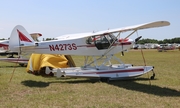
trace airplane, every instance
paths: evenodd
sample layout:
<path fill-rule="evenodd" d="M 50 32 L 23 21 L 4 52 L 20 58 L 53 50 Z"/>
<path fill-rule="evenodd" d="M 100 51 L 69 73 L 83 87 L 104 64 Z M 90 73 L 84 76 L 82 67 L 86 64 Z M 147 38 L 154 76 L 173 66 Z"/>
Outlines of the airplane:
<path fill-rule="evenodd" d="M 158 48 L 157 47 L 158 52 L 160 52 L 168 50 L 174 50 L 175 48 L 176 47 L 171 44 L 160 44 Z"/>
<path fill-rule="evenodd" d="M 47 74 L 52 74 L 57 77 L 79 77 L 98 78 L 102 81 L 106 81 L 119 79 L 124 78 L 133 78 L 142 75 L 151 71 L 154 73 L 150 78 L 154 80 L 155 74 L 153 70 L 155 68 L 152 66 L 134 66 L 131 64 L 125 64 L 117 57 L 114 55 L 120 52 L 124 55 L 123 52 L 128 50 L 132 47 L 135 42 L 131 39 L 128 39 L 131 35 L 139 30 L 158 27 L 167 26 L 171 24 L 167 21 L 156 21 L 152 22 L 122 28 L 103 30 L 105 31 L 93 32 L 83 33 L 63 35 L 59 37 L 55 40 L 44 42 L 35 42 L 30 36 L 23 26 L 19 25 L 15 26 L 15 27 L 12 31 L 10 39 L 10 44 L 9 46 L 11 51 L 35 53 L 55 54 L 72 55 L 80 55 L 85 57 L 84 65 L 80 67 L 73 67 L 63 68 L 51 69 L 47 66 L 45 72 Z M 126 32 L 131 30 L 132 32 L 124 38 L 121 38 L 120 35 L 122 32 Z M 118 64 L 112 64 L 112 60 L 118 61 Z M 140 39 L 140 36 L 136 40 Z"/>
<path fill-rule="evenodd" d="M 19 53 L 15 52 L 9 52 L 8 50 L 9 44 L 9 40 L 4 40 L 0 41 L 0 55 L 3 55 L 1 56 L 11 54 L 13 55 L 17 55 Z"/>
<path fill-rule="evenodd" d="M 0 42 L 0 55 L 10 55 L 6 58 L 0 58 L 0 61 L 13 63 L 17 63 L 21 66 L 26 66 L 28 63 L 29 59 L 25 58 L 21 57 L 23 56 L 18 57 L 14 57 L 14 55 L 18 55 L 18 52 L 14 51 L 16 52 L 12 51 L 10 51 L 9 48 L 9 40 L 3 40 L 1 41 Z M 30 35 L 33 39 L 34 41 L 38 41 L 38 38 L 43 35 L 40 33 L 31 33 Z"/>
<path fill-rule="evenodd" d="M 0 56 L 2 54 L 3 55 L 12 54 L 11 50 L 10 52 L 9 49 L 9 40 L 4 40 L 0 41 Z M 30 35 L 33 39 L 34 41 L 38 41 L 38 38 L 43 35 L 39 33 L 31 33 Z M 15 53 L 14 51 L 13 53 Z"/>

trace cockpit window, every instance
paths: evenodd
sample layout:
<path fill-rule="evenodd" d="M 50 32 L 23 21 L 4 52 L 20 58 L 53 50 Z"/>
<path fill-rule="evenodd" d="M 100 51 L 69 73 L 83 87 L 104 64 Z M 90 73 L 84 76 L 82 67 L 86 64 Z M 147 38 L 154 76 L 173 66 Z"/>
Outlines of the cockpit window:
<path fill-rule="evenodd" d="M 115 36 L 112 34 L 105 34 L 107 35 L 103 35 L 96 37 L 94 38 L 96 38 L 95 43 L 95 47 L 96 45 L 97 49 L 101 50 L 102 49 L 107 49 L 111 47 L 110 45 L 111 45 L 117 40 Z"/>
<path fill-rule="evenodd" d="M 88 44 L 92 44 L 93 42 L 93 38 L 92 37 L 88 37 L 86 40 L 87 45 Z"/>
<path fill-rule="evenodd" d="M 102 49 L 107 49 L 118 39 L 112 34 L 104 34 L 106 35 L 92 36 L 87 38 L 86 40 L 86 44 L 96 44 L 94 45 L 98 48 L 97 49 L 101 50 Z"/>

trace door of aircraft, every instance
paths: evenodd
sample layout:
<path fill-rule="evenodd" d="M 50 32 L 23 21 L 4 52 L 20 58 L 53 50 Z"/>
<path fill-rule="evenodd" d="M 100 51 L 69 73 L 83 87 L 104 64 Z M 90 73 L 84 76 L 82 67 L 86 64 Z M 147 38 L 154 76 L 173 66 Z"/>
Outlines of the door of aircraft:
<path fill-rule="evenodd" d="M 96 46 L 98 50 L 101 50 L 110 48 L 113 43 L 114 43 L 116 38 L 115 37 L 114 35 L 110 34 L 106 35 L 98 36 L 93 37 L 95 38 L 94 44 L 95 42 L 95 46 Z"/>

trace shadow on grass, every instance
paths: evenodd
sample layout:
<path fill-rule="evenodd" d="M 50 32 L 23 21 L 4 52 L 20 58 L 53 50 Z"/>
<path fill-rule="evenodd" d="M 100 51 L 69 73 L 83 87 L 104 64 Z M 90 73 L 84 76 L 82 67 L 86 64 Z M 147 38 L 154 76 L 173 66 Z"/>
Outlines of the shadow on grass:
<path fill-rule="evenodd" d="M 41 88 L 49 86 L 50 83 L 48 82 L 36 81 L 28 80 L 24 80 L 26 81 L 22 81 L 21 84 L 22 84 L 29 87 L 37 87 Z"/>
<path fill-rule="evenodd" d="M 111 81 L 108 83 L 106 84 L 108 84 L 122 88 L 129 90 L 131 90 L 145 93 L 150 94 L 156 95 L 159 96 L 176 97 L 179 97 L 180 95 L 180 91 L 173 89 L 165 87 L 160 87 L 152 84 L 151 86 L 149 83 L 149 79 L 147 78 L 135 78 L 137 79 L 121 80 L 117 80 Z M 86 80 L 76 80 L 78 81 L 74 80 L 74 81 L 70 80 L 63 82 L 70 83 L 94 83 L 100 81 L 96 79 L 92 79 L 88 80 L 88 79 Z M 147 81 L 147 84 L 142 84 L 135 81 Z"/>
<path fill-rule="evenodd" d="M 129 90 L 137 91 L 140 92 L 144 93 L 151 94 L 159 96 L 176 97 L 180 97 L 180 91 L 173 89 L 165 87 L 160 87 L 156 85 L 149 85 L 149 81 L 148 80 L 150 79 L 146 78 L 136 78 L 138 79 L 121 80 L 110 81 L 110 82 L 106 84 L 108 84 L 122 88 Z M 71 78 L 69 79 L 63 79 L 55 81 L 48 82 L 36 81 L 29 80 L 23 81 L 20 83 L 22 84 L 29 87 L 40 87 L 40 88 L 49 86 L 52 83 L 67 83 L 71 84 L 82 83 L 97 83 L 100 81 L 97 79 L 81 79 Z M 147 84 L 142 84 L 135 81 L 148 81 Z"/>
<path fill-rule="evenodd" d="M 95 83 L 100 82 L 99 79 L 95 78 L 89 78 L 91 79 L 87 78 L 63 78 L 65 79 L 61 79 L 61 83 L 68 83 L 72 84 L 81 83 Z"/>
<path fill-rule="evenodd" d="M 143 84 L 132 81 L 120 81 L 122 82 L 118 81 L 113 81 L 108 84 L 115 86 L 129 90 L 131 90 L 141 92 L 155 95 L 160 96 L 166 96 L 175 97 L 179 97 L 180 95 L 180 91 L 173 89 L 165 87 L 161 87 L 154 85 L 147 84 Z"/>
<path fill-rule="evenodd" d="M 99 81 L 96 79 L 85 79 L 81 80 L 83 79 L 71 78 L 65 78 L 60 80 L 57 79 L 56 81 L 44 82 L 40 81 L 26 80 L 21 82 L 22 85 L 30 87 L 37 87 L 41 88 L 49 86 L 51 83 L 73 83 L 71 84 L 76 83 L 91 83 L 89 82 L 94 83 Z"/>

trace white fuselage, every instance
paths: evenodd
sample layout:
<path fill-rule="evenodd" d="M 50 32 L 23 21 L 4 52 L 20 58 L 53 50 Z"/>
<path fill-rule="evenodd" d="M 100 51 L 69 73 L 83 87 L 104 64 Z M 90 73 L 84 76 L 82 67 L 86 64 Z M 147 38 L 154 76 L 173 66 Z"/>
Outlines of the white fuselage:
<path fill-rule="evenodd" d="M 37 53 L 52 54 L 56 54 L 73 55 L 82 55 L 89 56 L 96 55 L 94 56 L 103 55 L 108 55 L 117 53 L 123 51 L 125 51 L 131 48 L 134 42 L 130 39 L 127 40 L 129 41 L 121 42 L 117 41 L 113 43 L 113 45 L 109 48 L 107 48 L 107 45 L 101 42 L 100 44 L 98 43 L 97 45 L 95 42 L 89 43 L 87 45 L 86 38 L 80 38 L 78 39 L 64 39 L 51 41 L 47 41 L 35 43 L 36 45 L 37 46 L 21 47 L 22 51 L 27 52 Z"/>

